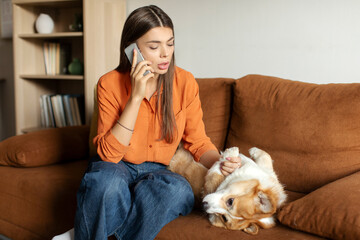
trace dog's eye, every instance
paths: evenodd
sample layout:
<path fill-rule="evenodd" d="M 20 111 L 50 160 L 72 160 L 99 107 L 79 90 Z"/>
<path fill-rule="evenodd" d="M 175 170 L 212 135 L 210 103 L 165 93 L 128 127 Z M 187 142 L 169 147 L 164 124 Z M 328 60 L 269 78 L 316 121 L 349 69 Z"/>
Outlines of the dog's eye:
<path fill-rule="evenodd" d="M 221 215 L 222 219 L 226 224 L 227 220 L 227 219 L 225 215 Z"/>
<path fill-rule="evenodd" d="M 235 198 L 229 198 L 226 202 L 227 207 L 231 207 L 233 205 L 234 199 Z"/>

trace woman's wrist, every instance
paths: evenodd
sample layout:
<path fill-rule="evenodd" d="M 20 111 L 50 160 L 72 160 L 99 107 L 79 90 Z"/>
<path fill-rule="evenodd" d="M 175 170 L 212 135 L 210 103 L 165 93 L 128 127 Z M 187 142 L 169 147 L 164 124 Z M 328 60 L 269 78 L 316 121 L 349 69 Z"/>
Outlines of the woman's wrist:
<path fill-rule="evenodd" d="M 136 96 L 130 96 L 129 101 L 128 99 L 128 103 L 129 105 L 133 104 L 140 105 L 143 99 L 143 98 Z"/>
<path fill-rule="evenodd" d="M 133 133 L 134 131 L 134 129 L 131 129 L 127 127 L 120 123 L 120 120 L 117 120 L 117 124 L 118 124 L 125 129 Z"/>
<path fill-rule="evenodd" d="M 212 150 L 205 152 L 200 158 L 199 162 L 207 168 L 210 169 L 214 163 L 218 161 L 220 159 L 220 155 L 217 151 L 213 150 Z"/>

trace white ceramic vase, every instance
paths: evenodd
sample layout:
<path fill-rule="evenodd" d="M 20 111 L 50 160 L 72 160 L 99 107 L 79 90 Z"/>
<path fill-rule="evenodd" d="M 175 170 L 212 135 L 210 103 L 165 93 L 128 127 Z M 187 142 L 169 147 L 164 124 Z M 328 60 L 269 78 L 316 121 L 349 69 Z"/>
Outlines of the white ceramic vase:
<path fill-rule="evenodd" d="M 37 32 L 43 34 L 47 34 L 52 33 L 52 32 L 54 28 L 54 22 L 51 17 L 47 14 L 41 13 L 37 19 L 35 25 Z"/>

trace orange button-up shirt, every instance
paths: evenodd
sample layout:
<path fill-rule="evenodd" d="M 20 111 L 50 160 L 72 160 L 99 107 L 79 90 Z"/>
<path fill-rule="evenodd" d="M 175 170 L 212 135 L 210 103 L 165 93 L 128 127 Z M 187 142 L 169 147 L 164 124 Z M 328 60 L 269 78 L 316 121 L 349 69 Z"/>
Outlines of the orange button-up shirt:
<path fill-rule="evenodd" d="M 158 93 L 156 91 L 149 101 L 145 97 L 141 103 L 134 130 L 129 146 L 122 145 L 115 137 L 110 130 L 116 123 L 124 109 L 131 93 L 131 82 L 129 73 L 120 73 L 114 70 L 101 77 L 97 86 L 97 93 L 99 113 L 98 118 L 98 134 L 94 139 L 97 151 L 102 160 L 117 163 L 122 160 L 137 164 L 147 161 L 153 162 L 157 162 L 168 165 L 178 146 L 182 139 L 184 143 L 184 148 L 190 151 L 197 162 L 205 152 L 212 150 L 217 150 L 205 133 L 205 128 L 202 118 L 203 114 L 200 101 L 198 85 L 192 74 L 180 68 L 176 67 L 174 76 L 173 91 L 173 106 L 177 128 L 174 142 L 170 144 L 163 140 L 159 141 L 161 133 L 161 127 L 159 118 L 155 116 L 155 109 Z"/>

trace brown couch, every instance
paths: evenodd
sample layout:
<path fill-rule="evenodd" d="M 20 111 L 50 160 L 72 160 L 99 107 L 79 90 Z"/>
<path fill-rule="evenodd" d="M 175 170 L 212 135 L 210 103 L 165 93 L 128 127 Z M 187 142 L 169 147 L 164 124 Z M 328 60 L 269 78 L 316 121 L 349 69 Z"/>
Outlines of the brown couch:
<path fill-rule="evenodd" d="M 360 239 L 360 84 L 336 84 L 318 85 L 258 75 L 251 75 L 238 79 L 198 79 L 207 134 L 218 148 L 238 146 L 244 154 L 253 145 L 270 152 L 274 160 L 274 166 L 281 182 L 285 185 L 289 198 L 288 204 L 279 210 L 277 217 L 280 223 L 274 228 L 260 231 L 258 235 L 252 236 L 240 231 L 232 231 L 211 226 L 205 214 L 199 210 L 195 210 L 188 216 L 182 216 L 165 226 L 156 239 L 207 239 L 321 239 L 321 237 L 336 239 Z M 0 143 L 0 223 L 0 233 L 12 239 L 48 239 L 73 227 L 76 201 L 75 195 L 89 158 L 89 126 L 50 129 L 10 138 Z"/>

